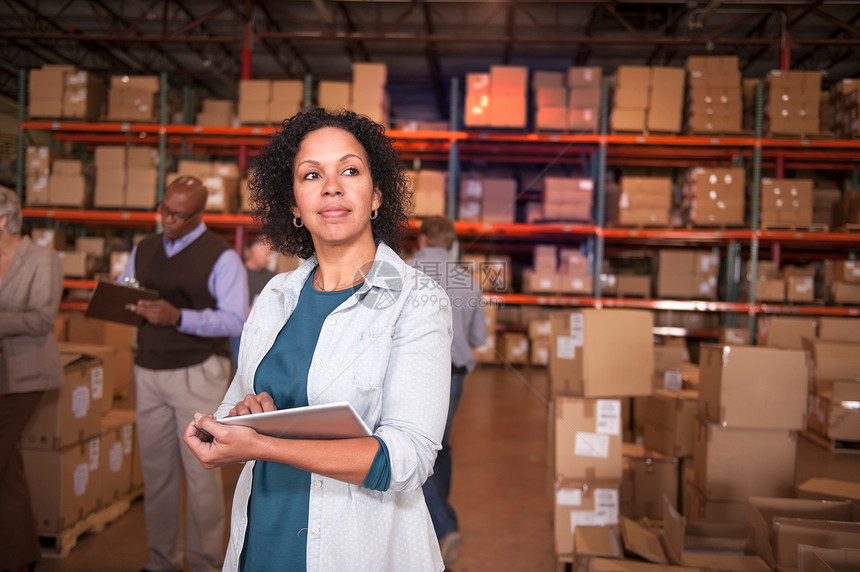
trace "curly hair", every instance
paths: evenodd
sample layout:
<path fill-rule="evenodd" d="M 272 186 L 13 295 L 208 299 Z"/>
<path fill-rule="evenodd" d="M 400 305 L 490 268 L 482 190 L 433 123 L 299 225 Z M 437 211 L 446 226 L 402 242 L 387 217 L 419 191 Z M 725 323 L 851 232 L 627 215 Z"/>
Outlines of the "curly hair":
<path fill-rule="evenodd" d="M 316 252 L 308 228 L 294 226 L 292 209 L 296 204 L 293 185 L 294 162 L 302 142 L 309 133 L 325 127 L 335 127 L 351 133 L 365 149 L 369 163 L 372 183 L 383 195 L 377 218 L 372 221 L 372 232 L 375 241 L 382 241 L 399 253 L 401 240 L 413 208 L 411 185 L 399 157 L 383 127 L 366 117 L 350 111 L 331 112 L 321 108 L 304 111 L 283 122 L 282 129 L 274 134 L 271 140 L 253 164 L 253 172 L 249 181 L 250 199 L 255 211 L 255 217 L 262 223 L 261 234 L 266 237 L 274 249 L 282 253 L 308 258 Z"/>

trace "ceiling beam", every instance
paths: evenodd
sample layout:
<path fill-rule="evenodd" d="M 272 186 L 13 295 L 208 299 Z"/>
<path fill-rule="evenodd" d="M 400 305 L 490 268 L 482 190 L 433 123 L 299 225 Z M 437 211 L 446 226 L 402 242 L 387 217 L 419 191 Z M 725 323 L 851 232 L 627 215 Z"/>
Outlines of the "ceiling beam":
<path fill-rule="evenodd" d="M 442 78 L 441 65 L 439 59 L 437 45 L 433 42 L 427 42 L 425 49 L 425 54 L 431 74 L 433 85 L 437 112 L 441 118 L 448 116 L 448 111 L 446 103 L 445 90 Z M 432 16 L 432 10 L 428 2 L 422 0 L 420 3 L 423 12 L 425 33 L 432 36 L 435 32 L 435 28 Z"/>

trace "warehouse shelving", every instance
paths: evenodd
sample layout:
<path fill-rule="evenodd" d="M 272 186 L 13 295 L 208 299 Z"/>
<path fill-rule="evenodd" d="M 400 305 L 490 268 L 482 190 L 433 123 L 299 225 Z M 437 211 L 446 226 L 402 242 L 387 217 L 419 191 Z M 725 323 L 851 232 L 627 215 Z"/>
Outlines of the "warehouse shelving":
<path fill-rule="evenodd" d="M 619 134 L 606 133 L 607 106 L 604 102 L 602 133 L 577 134 L 496 132 L 491 130 L 459 129 L 455 122 L 445 131 L 388 130 L 403 158 L 448 162 L 451 177 L 459 175 L 460 160 L 494 163 L 588 163 L 600 165 L 597 172 L 604 173 L 608 164 L 682 167 L 752 163 L 754 173 L 779 160 L 785 168 L 855 170 L 860 162 L 860 140 L 838 140 L 822 138 L 774 138 L 751 134 L 714 136 Z M 604 181 L 597 177 L 596 194 L 598 217 L 596 224 L 493 224 L 478 222 L 456 222 L 457 235 L 462 239 L 498 241 L 593 241 L 601 261 L 605 245 L 699 246 L 725 248 L 731 263 L 742 247 L 750 248 L 751 259 L 757 259 L 761 246 L 845 250 L 860 246 L 860 235 L 846 233 L 760 230 L 754 221 L 752 228 L 617 228 L 604 225 Z M 169 152 L 186 156 L 234 153 L 241 145 L 259 150 L 277 128 L 273 126 L 220 127 L 155 123 L 92 123 L 49 121 L 21 121 L 20 130 L 48 130 L 56 140 L 95 146 L 105 144 L 158 144 L 162 158 Z M 855 308 L 763 304 L 729 301 L 644 300 L 603 297 L 596 284 L 594 296 L 535 296 L 520 294 L 488 294 L 491 299 L 514 305 L 539 305 L 563 307 L 619 307 L 746 314 L 753 318 L 758 314 L 858 315 Z M 25 217 L 60 223 L 125 227 L 154 228 L 158 221 L 154 212 L 37 208 L 25 208 Z M 257 225 L 250 215 L 206 213 L 203 220 L 214 229 L 233 230 L 237 248 Z M 758 184 L 753 180 L 753 221 L 758 215 Z M 68 288 L 87 288 L 87 280 L 67 283 Z M 449 183 L 449 199 L 456 197 L 456 188 Z M 163 192 L 163 177 L 160 182 L 159 197 Z"/>

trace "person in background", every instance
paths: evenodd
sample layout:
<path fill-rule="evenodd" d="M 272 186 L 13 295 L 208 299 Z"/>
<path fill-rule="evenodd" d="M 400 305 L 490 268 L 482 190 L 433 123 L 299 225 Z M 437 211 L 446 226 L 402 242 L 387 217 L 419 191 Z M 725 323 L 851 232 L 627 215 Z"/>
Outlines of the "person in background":
<path fill-rule="evenodd" d="M 33 570 L 40 557 L 40 548 L 20 451 L 20 442 L 24 428 L 36 409 L 44 392 L 62 386 L 63 374 L 58 345 L 53 331 L 63 288 L 63 277 L 59 258 L 53 250 L 37 246 L 27 236 L 21 237 L 22 215 L 18 196 L 9 189 L 0 186 L 0 547 L 0 570 L 7 571 Z"/>
<path fill-rule="evenodd" d="M 264 240 L 258 238 L 250 245 L 245 263 L 248 283 L 249 301 L 251 308 L 262 289 L 276 274 L 269 269 L 272 251 Z M 235 369 L 238 362 L 238 353 L 240 337 L 231 337 L 231 351 L 233 368 L 231 376 L 235 374 Z"/>
<path fill-rule="evenodd" d="M 315 109 L 286 120 L 258 159 L 251 183 L 252 199 L 262 220 L 262 232 L 277 251 L 306 259 L 295 271 L 277 275 L 264 287 L 250 314 L 242 336 L 237 373 L 215 417 L 221 417 L 346 401 L 350 403 L 372 432 L 372 436 L 327 440 L 305 440 L 264 436 L 247 427 L 221 424 L 200 412 L 186 425 L 185 442 L 205 467 L 245 462 L 235 490 L 225 570 L 438 571 L 444 567 L 421 488 L 431 471 L 443 433 L 448 407 L 451 336 L 451 315 L 446 294 L 432 279 L 405 264 L 396 252 L 411 209 L 411 192 L 404 168 L 383 128 L 366 117 L 348 111 L 336 113 Z M 202 441 L 197 427 L 213 436 L 212 441 Z"/>
<path fill-rule="evenodd" d="M 138 433 L 144 482 L 144 504 L 149 558 L 144 570 L 155 572 L 182 570 L 181 503 L 183 470 L 186 484 L 186 521 L 185 556 L 191 572 L 218 570 L 222 565 L 225 519 L 221 471 L 205 471 L 182 443 L 185 424 L 195 411 L 216 409 L 229 383 L 230 365 L 229 337 L 240 335 L 248 307 L 248 285 L 241 259 L 228 243 L 206 228 L 202 220 L 208 191 L 198 178 L 182 176 L 170 184 L 158 209 L 164 232 L 144 239 L 132 251 L 128 266 L 118 278 L 119 283 L 133 276 L 141 286 L 159 291 L 159 299 L 138 301 L 133 310 L 145 319 L 138 331 L 138 350 L 134 368 Z"/>
<path fill-rule="evenodd" d="M 453 327 L 453 340 L 451 354 L 450 398 L 446 426 L 442 442 L 442 448 L 437 456 L 433 474 L 425 484 L 424 491 L 445 564 L 450 565 L 456 561 L 463 539 L 459 532 L 456 513 L 449 501 L 452 470 L 450 436 L 452 422 L 460 400 L 465 376 L 475 368 L 476 364 L 472 349 L 483 344 L 487 336 L 485 315 L 480 289 L 475 283 L 471 275 L 458 266 L 451 258 L 449 253 L 456 238 L 456 231 L 451 220 L 442 216 L 433 216 L 423 220 L 418 237 L 419 250 L 409 263 L 437 281 L 447 293 L 452 305 Z"/>

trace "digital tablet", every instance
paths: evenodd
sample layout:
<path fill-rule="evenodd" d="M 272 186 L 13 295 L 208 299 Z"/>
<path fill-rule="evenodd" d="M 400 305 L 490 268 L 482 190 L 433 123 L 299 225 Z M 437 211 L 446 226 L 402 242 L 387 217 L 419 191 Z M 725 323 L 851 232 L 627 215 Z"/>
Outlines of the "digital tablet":
<path fill-rule="evenodd" d="M 350 404 L 346 401 L 324 404 L 230 417 L 218 418 L 218 422 L 228 425 L 237 425 L 250 427 L 259 433 L 275 437 L 297 439 L 338 439 L 371 436 L 372 432 Z"/>

